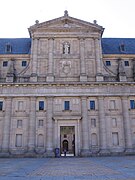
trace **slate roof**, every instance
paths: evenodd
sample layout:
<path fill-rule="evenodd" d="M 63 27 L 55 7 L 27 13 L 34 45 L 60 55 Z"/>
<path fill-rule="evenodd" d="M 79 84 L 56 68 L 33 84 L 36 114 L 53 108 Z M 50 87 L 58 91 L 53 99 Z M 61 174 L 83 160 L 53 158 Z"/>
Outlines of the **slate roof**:
<path fill-rule="evenodd" d="M 102 38 L 102 53 L 105 54 L 135 54 L 135 38 Z M 124 46 L 124 50 L 123 52 L 121 46 Z"/>
<path fill-rule="evenodd" d="M 135 38 L 102 38 L 102 48 L 103 54 L 135 54 Z M 31 38 L 1 38 L 0 41 L 0 54 L 30 54 L 31 52 Z M 10 44 L 12 48 L 12 50 L 11 52 L 7 52 L 5 51 L 7 43 L 8 44 Z M 121 46 L 124 46 L 124 50 L 123 52 Z"/>
<path fill-rule="evenodd" d="M 29 38 L 0 38 L 0 54 L 30 54 L 31 44 L 31 39 Z M 11 45 L 12 51 L 10 52 L 6 52 L 6 46 L 7 44 Z"/>

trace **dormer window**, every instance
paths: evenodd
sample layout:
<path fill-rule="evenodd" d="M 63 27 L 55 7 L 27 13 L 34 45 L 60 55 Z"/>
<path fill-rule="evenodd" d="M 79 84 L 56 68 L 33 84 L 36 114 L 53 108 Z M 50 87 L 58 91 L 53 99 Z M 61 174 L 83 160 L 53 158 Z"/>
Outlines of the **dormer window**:
<path fill-rule="evenodd" d="M 6 43 L 5 52 L 7 53 L 11 53 L 12 51 L 12 46 L 8 43 L 7 45 Z"/>
<path fill-rule="evenodd" d="M 120 48 L 120 52 L 125 52 L 125 45 L 123 44 L 121 44 L 119 48 Z"/>
<path fill-rule="evenodd" d="M 70 54 L 70 44 L 67 42 L 66 41 L 63 45 L 63 54 Z"/>

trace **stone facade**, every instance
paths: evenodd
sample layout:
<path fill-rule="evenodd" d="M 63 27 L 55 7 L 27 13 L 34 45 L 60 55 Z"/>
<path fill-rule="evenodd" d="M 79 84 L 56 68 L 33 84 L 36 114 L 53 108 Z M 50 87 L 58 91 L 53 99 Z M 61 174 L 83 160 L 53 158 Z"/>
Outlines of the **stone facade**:
<path fill-rule="evenodd" d="M 66 10 L 64 16 L 56 19 L 41 23 L 38 22 L 29 28 L 30 38 L 26 40 L 27 52 L 23 52 L 23 48 L 19 39 L 10 39 L 0 40 L 5 49 L 0 49 L 0 129 L 0 156 L 34 156 L 53 157 L 56 148 L 60 149 L 60 156 L 66 151 L 67 155 L 84 156 L 122 154 L 135 154 L 135 94 L 134 69 L 135 49 L 133 53 L 126 53 L 124 44 L 120 44 L 120 53 L 103 53 L 104 43 L 102 39 L 104 28 L 100 26 L 94 20 L 94 23 L 90 23 L 69 16 Z M 16 41 L 20 43 L 15 46 Z"/>

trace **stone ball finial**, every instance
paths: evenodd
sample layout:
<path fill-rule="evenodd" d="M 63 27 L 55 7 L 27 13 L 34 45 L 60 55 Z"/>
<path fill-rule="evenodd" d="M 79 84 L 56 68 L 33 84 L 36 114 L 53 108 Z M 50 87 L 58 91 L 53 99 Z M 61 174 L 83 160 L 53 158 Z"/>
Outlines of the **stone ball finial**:
<path fill-rule="evenodd" d="M 36 20 L 35 23 L 38 24 L 39 24 L 39 20 Z"/>
<path fill-rule="evenodd" d="M 68 11 L 66 9 L 64 12 L 64 16 L 68 16 Z"/>
<path fill-rule="evenodd" d="M 97 20 L 94 20 L 93 23 L 96 24 L 97 24 Z"/>

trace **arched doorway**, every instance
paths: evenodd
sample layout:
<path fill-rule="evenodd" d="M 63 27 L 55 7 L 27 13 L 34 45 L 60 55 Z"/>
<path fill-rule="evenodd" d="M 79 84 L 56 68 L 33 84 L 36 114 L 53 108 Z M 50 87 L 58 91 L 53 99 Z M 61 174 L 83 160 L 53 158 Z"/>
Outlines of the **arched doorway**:
<path fill-rule="evenodd" d="M 63 144 L 62 142 L 63 146 L 63 152 L 65 149 L 67 153 L 68 149 L 68 141 L 67 140 L 63 140 Z"/>

